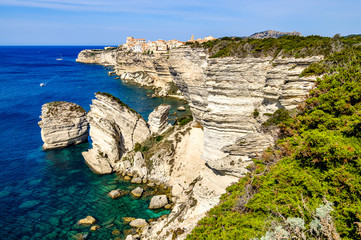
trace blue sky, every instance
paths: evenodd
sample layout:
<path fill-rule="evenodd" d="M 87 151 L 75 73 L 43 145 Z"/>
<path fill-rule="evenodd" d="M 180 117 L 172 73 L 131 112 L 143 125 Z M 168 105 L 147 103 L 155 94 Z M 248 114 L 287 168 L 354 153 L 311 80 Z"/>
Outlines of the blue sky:
<path fill-rule="evenodd" d="M 198 38 L 211 35 L 215 37 L 230 36 L 247 36 L 260 31 L 268 30 L 291 31 L 298 31 L 305 35 L 313 35 L 332 36 L 337 33 L 344 35 L 355 33 L 361 33 L 361 0 L 355 0 L 259 0 L 196 0 L 188 1 L 154 0 L 36 0 L 0 0 L 0 45 L 116 45 L 124 43 L 126 36 L 140 37 L 151 40 L 164 39 L 177 39 L 185 41 L 193 34 Z"/>

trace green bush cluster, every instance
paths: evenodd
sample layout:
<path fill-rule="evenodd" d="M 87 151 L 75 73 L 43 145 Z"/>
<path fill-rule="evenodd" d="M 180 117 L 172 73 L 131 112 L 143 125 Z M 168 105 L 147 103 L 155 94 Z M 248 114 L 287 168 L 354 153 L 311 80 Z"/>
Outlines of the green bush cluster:
<path fill-rule="evenodd" d="M 138 116 L 139 118 L 143 118 L 137 111 L 131 108 L 126 104 L 123 102 L 118 98 L 109 93 L 103 92 L 97 92 L 94 94 L 99 95 L 107 97 L 113 101 L 117 102 L 120 106 L 122 106 L 126 108 L 131 112 L 132 112 Z"/>
<path fill-rule="evenodd" d="M 336 34 L 334 38 L 317 36 L 309 36 L 305 37 L 285 35 L 284 36 L 277 38 L 255 39 L 251 38 L 225 37 L 211 41 L 206 42 L 201 44 L 197 43 L 189 43 L 187 44 L 193 47 L 201 47 L 207 49 L 212 58 L 223 57 L 228 57 L 232 56 L 237 57 L 245 57 L 249 56 L 256 57 L 262 57 L 269 56 L 274 58 L 279 55 L 287 57 L 303 57 L 320 55 L 327 56 L 335 52 L 338 52 L 347 47 L 359 44 L 361 40 L 361 36 L 355 36 L 341 37 Z"/>
<path fill-rule="evenodd" d="M 179 89 L 177 85 L 173 82 L 169 82 L 168 84 L 169 90 L 168 89 L 168 94 L 172 95 L 176 95 Z"/>
<path fill-rule="evenodd" d="M 332 214 L 336 228 L 342 239 L 361 239 L 358 230 L 357 223 L 361 223 L 361 50 L 357 48 L 348 48 L 339 52 L 342 57 L 329 67 L 322 79 L 318 79 L 316 88 L 311 91 L 306 103 L 299 108 L 299 113 L 291 117 L 285 110 L 280 110 L 265 125 L 277 124 L 280 128 L 281 137 L 275 146 L 265 151 L 261 158 L 254 160 L 254 164 L 249 167 L 250 172 L 237 183 L 228 188 L 226 193 L 221 198 L 221 203 L 209 211 L 205 217 L 186 239 L 245 239 L 260 238 L 276 224 L 288 218 L 303 218 L 306 229 L 311 227 L 314 218 L 313 214 L 325 198 L 334 204 Z M 354 41 L 351 39 L 337 38 L 326 41 Z M 305 232 L 307 239 L 315 239 L 310 232 Z"/>
<path fill-rule="evenodd" d="M 182 126 L 183 126 L 192 121 L 193 121 L 193 116 L 191 115 L 186 115 L 184 116 L 183 116 L 178 119 L 177 120 L 175 124 Z"/>

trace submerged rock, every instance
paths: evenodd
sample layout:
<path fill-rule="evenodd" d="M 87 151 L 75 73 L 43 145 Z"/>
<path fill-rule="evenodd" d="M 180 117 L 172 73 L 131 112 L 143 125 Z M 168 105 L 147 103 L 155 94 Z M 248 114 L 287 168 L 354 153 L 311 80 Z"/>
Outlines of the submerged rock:
<path fill-rule="evenodd" d="M 39 123 L 41 130 L 41 137 L 44 143 L 42 148 L 45 150 L 49 149 L 65 147 L 69 145 L 82 143 L 87 141 L 88 135 L 89 125 L 86 118 L 86 111 L 80 106 L 74 103 L 59 101 L 47 103 L 42 106 L 42 115 L 39 117 L 42 119 Z"/>
<path fill-rule="evenodd" d="M 150 113 L 148 122 L 149 126 L 151 132 L 156 134 L 160 134 L 169 126 L 168 122 L 169 120 L 168 115 L 171 108 L 171 107 L 172 106 L 163 104 L 154 109 L 154 111 Z"/>
<path fill-rule="evenodd" d="M 119 189 L 115 190 L 112 190 L 112 191 L 108 193 L 108 196 L 112 198 L 112 199 L 116 199 L 120 197 L 121 195 L 121 190 Z"/>
<path fill-rule="evenodd" d="M 143 142 L 150 134 L 147 122 L 137 113 L 117 98 L 107 93 L 95 93 L 96 98 L 92 102 L 91 109 L 87 116 L 90 126 L 90 133 L 93 143 L 93 149 L 83 153 L 86 162 L 94 172 L 101 174 L 108 173 L 112 171 L 119 160 L 124 153 L 133 149 L 135 144 Z"/>
<path fill-rule="evenodd" d="M 88 239 L 89 235 L 88 233 L 78 233 L 74 235 L 73 234 L 72 239 L 79 240 L 83 240 Z"/>
<path fill-rule="evenodd" d="M 96 231 L 101 228 L 100 227 L 99 225 L 94 225 L 89 229 L 92 231 Z"/>
<path fill-rule="evenodd" d="M 168 204 L 163 207 L 166 209 L 171 209 L 172 208 L 172 204 Z"/>
<path fill-rule="evenodd" d="M 86 218 L 82 219 L 81 218 L 78 222 L 78 225 L 92 225 L 96 223 L 96 219 L 95 218 L 91 216 L 87 216 Z"/>
<path fill-rule="evenodd" d="M 168 204 L 168 200 L 166 195 L 159 195 L 152 197 L 149 207 L 149 209 L 158 209 L 163 207 L 167 205 Z"/>
<path fill-rule="evenodd" d="M 176 109 L 179 111 L 185 111 L 186 110 L 184 106 L 181 106 Z"/>
<path fill-rule="evenodd" d="M 112 235 L 120 235 L 121 233 L 118 229 L 114 229 L 112 232 Z"/>
<path fill-rule="evenodd" d="M 126 224 L 136 219 L 132 217 L 124 217 L 122 218 L 124 222 L 125 224 L 126 222 Z"/>

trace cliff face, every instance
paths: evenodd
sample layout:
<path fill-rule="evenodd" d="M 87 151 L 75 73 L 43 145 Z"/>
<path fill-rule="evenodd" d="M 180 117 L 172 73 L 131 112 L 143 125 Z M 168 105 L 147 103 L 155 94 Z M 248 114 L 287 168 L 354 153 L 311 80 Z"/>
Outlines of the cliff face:
<path fill-rule="evenodd" d="M 141 234 L 141 239 L 174 239 L 174 234 L 178 228 L 183 230 L 177 233 L 177 239 L 183 239 L 195 226 L 200 219 L 204 217 L 206 212 L 217 204 L 220 196 L 231 183 L 237 181 L 236 177 L 218 175 L 213 171 L 207 167 L 201 157 L 203 149 L 203 132 L 199 125 L 189 123 L 183 126 L 176 125 L 164 134 L 162 139 L 143 153 L 144 157 L 141 152 L 130 152 L 125 154 L 117 166 L 117 171 L 124 175 L 129 175 L 135 178 L 141 177 L 143 181 L 148 180 L 156 183 L 161 182 L 172 187 L 172 193 L 169 199 L 174 204 L 174 208 L 168 216 L 155 222 L 150 223 L 150 228 L 145 229 Z"/>
<path fill-rule="evenodd" d="M 83 155 L 88 165 L 97 173 L 103 174 L 112 172 L 116 162 L 120 160 L 122 154 L 133 149 L 135 144 L 143 142 L 150 134 L 150 131 L 146 122 L 140 115 L 120 101 L 109 94 L 97 93 L 96 98 L 92 102 L 91 109 L 87 117 L 90 124 L 90 133 L 93 143 L 93 148 L 88 151 L 83 153 Z"/>
<path fill-rule="evenodd" d="M 169 127 L 172 126 L 168 123 L 169 119 L 168 116 L 171 108 L 171 107 L 172 106 L 163 104 L 159 106 L 149 115 L 148 120 L 149 127 L 151 132 L 155 134 L 160 134 L 164 131 Z"/>
<path fill-rule="evenodd" d="M 74 103 L 66 102 L 58 101 L 60 102 L 53 102 L 47 103 L 42 106 L 42 110 L 41 121 L 38 123 L 41 128 L 41 136 L 44 143 L 42 148 L 45 150 L 49 149 L 65 147 L 69 145 L 82 143 L 87 141 L 88 135 L 89 126 L 86 117 L 86 111 L 80 106 Z"/>
<path fill-rule="evenodd" d="M 111 65 L 115 65 L 118 53 L 119 52 L 115 49 L 106 50 L 100 49 L 89 49 L 81 51 L 78 55 L 78 59 L 77 57 L 76 61 L 79 62 L 91 64 L 98 64 Z"/>
<path fill-rule="evenodd" d="M 129 52 L 119 49 L 111 49 L 109 50 L 84 50 L 80 52 L 76 61 L 78 62 L 108 65 L 115 65 L 114 69 L 116 74 L 121 77 L 121 79 L 127 82 L 134 83 L 144 86 L 163 89 L 160 95 L 165 95 L 169 87 L 169 83 L 172 82 L 172 77 L 169 71 L 166 55 L 151 55 Z"/>
<path fill-rule="evenodd" d="M 152 159 L 153 167 L 149 172 L 150 179 L 167 182 L 172 188 L 172 201 L 175 203 L 174 208 L 168 217 L 163 220 L 156 223 L 146 232 L 142 233 L 141 239 L 184 239 L 189 232 L 194 228 L 199 220 L 204 217 L 207 211 L 218 204 L 220 195 L 224 193 L 227 186 L 238 179 L 231 176 L 220 176 L 206 166 L 201 157 L 203 150 L 203 141 L 204 135 L 202 129 L 198 127 L 191 127 L 192 123 L 182 127 L 176 127 L 175 131 L 168 137 L 164 143 L 159 146 L 160 151 L 153 155 Z M 181 232 L 176 231 L 181 228 Z M 172 147 L 168 146 L 172 143 Z"/>
<path fill-rule="evenodd" d="M 146 137 L 139 140 L 123 140 L 126 131 L 130 137 L 133 130 L 123 130 L 122 126 L 129 125 L 131 129 L 136 129 L 136 117 L 128 115 L 127 110 L 106 96 L 97 96 L 98 100 L 94 100 L 89 118 L 91 128 L 90 133 L 94 143 L 94 148 L 83 156 L 96 160 L 94 165 L 107 165 L 105 171 L 116 169 L 124 174 L 136 175 L 145 180 L 164 182 L 172 186 L 172 200 L 175 204 L 171 214 L 165 219 L 151 225 L 150 229 L 142 233 L 143 239 L 170 239 L 176 234 L 177 239 L 183 239 L 209 209 L 218 203 L 220 196 L 228 185 L 244 174 L 251 159 L 257 156 L 267 147 L 275 143 L 272 134 L 262 132 L 261 124 L 268 119 L 267 114 L 272 113 L 280 108 L 292 109 L 302 102 L 316 80 L 315 78 L 300 78 L 299 74 L 311 63 L 321 60 L 321 57 L 301 58 L 232 58 L 209 58 L 205 49 L 193 49 L 186 47 L 170 50 L 169 56 L 152 56 L 120 52 L 114 55 L 115 71 L 125 79 L 131 76 L 135 82 L 139 80 L 151 85 L 155 83 L 150 76 L 157 74 L 160 82 L 173 81 L 178 87 L 189 102 L 194 118 L 202 127 L 195 123 L 187 125 L 184 129 L 175 128 L 174 132 L 159 142 L 155 150 L 150 150 L 143 156 L 139 153 L 126 155 L 118 162 L 119 158 L 124 152 L 133 149 L 135 141 L 141 143 Z M 156 114 L 155 119 L 149 122 L 158 129 L 161 121 L 167 114 Z M 149 135 L 149 129 L 145 127 L 146 123 L 142 122 L 142 131 Z M 100 56 L 97 63 L 107 64 L 101 59 L 107 59 Z M 155 67 L 157 62 L 162 62 L 162 67 Z M 151 130 L 155 133 L 160 131 Z"/>
<path fill-rule="evenodd" d="M 299 74 L 311 63 L 321 60 L 322 57 L 296 58 L 285 58 L 279 57 L 275 59 L 270 57 L 256 58 L 251 57 L 245 58 L 228 57 L 224 58 L 209 58 L 206 49 L 193 49 L 185 46 L 177 49 L 172 49 L 168 55 L 148 55 L 125 52 L 117 49 L 97 51 L 84 50 L 80 53 L 77 61 L 90 63 L 109 64 L 114 64 L 116 73 L 122 77 L 122 79 L 143 85 L 167 89 L 169 82 L 173 81 L 189 101 L 194 118 L 204 126 L 204 149 L 202 157 L 212 169 L 236 176 L 240 176 L 245 172 L 245 168 L 251 159 L 259 154 L 274 141 L 272 135 L 261 132 L 261 125 L 267 118 L 264 114 L 272 113 L 279 108 L 293 109 L 301 102 L 315 83 L 315 78 L 300 78 Z"/>
<path fill-rule="evenodd" d="M 236 176 L 241 176 L 252 158 L 259 154 L 274 141 L 273 136 L 261 132 L 261 123 L 268 118 L 263 114 L 272 113 L 279 108 L 293 109 L 302 101 L 315 82 L 316 78 L 300 78 L 299 75 L 308 65 L 321 59 L 321 57 L 297 58 L 209 58 L 205 50 L 184 47 L 172 50 L 170 54 L 169 65 L 175 82 L 189 102 L 195 119 L 201 123 L 204 128 L 204 149 L 202 157 L 211 168 L 224 173 Z"/>

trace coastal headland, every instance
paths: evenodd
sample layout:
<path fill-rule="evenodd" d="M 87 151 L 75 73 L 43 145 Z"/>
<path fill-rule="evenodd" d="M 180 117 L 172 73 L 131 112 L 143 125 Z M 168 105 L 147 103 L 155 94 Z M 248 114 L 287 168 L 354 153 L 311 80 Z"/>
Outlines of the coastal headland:
<path fill-rule="evenodd" d="M 134 181 L 154 182 L 171 187 L 171 194 L 167 197 L 173 204 L 171 214 L 142 228 L 136 237 L 143 239 L 184 239 L 211 208 L 215 207 L 228 186 L 249 174 L 254 166 L 254 159 L 261 159 L 267 147 L 273 147 L 280 135 L 277 126 L 270 127 L 270 121 L 281 112 L 285 111 L 291 116 L 296 116 L 304 104 L 306 98 L 317 82 L 317 75 L 328 71 L 325 65 L 322 71 L 315 69 L 332 54 L 348 49 L 354 43 L 340 43 L 339 38 L 301 37 L 294 33 L 277 39 L 263 39 L 223 38 L 200 43 L 194 42 L 170 49 L 167 53 L 160 54 L 142 53 L 126 50 L 121 47 L 99 50 L 84 50 L 78 54 L 78 62 L 95 64 L 112 65 L 112 74 L 119 76 L 120 80 L 152 88 L 158 96 L 180 96 L 188 101 L 192 115 L 178 120 L 174 126 L 165 127 L 160 131 L 154 131 L 150 125 L 157 121 L 157 126 L 164 126 L 167 119 L 160 113 L 154 114 L 158 118 L 146 122 L 134 112 L 123 105 L 121 101 L 108 94 L 97 94 L 88 117 L 90 124 L 90 136 L 96 143 L 91 151 L 97 160 L 107 162 L 110 170 L 97 173 L 107 173 L 115 171 Z M 142 130 L 137 130 L 138 124 L 142 125 Z M 130 129 L 124 129 L 122 125 L 127 125 Z M 128 120 L 116 122 L 123 118 Z M 248 200 L 239 204 L 243 206 Z M 90 158 L 85 155 L 86 161 Z"/>

